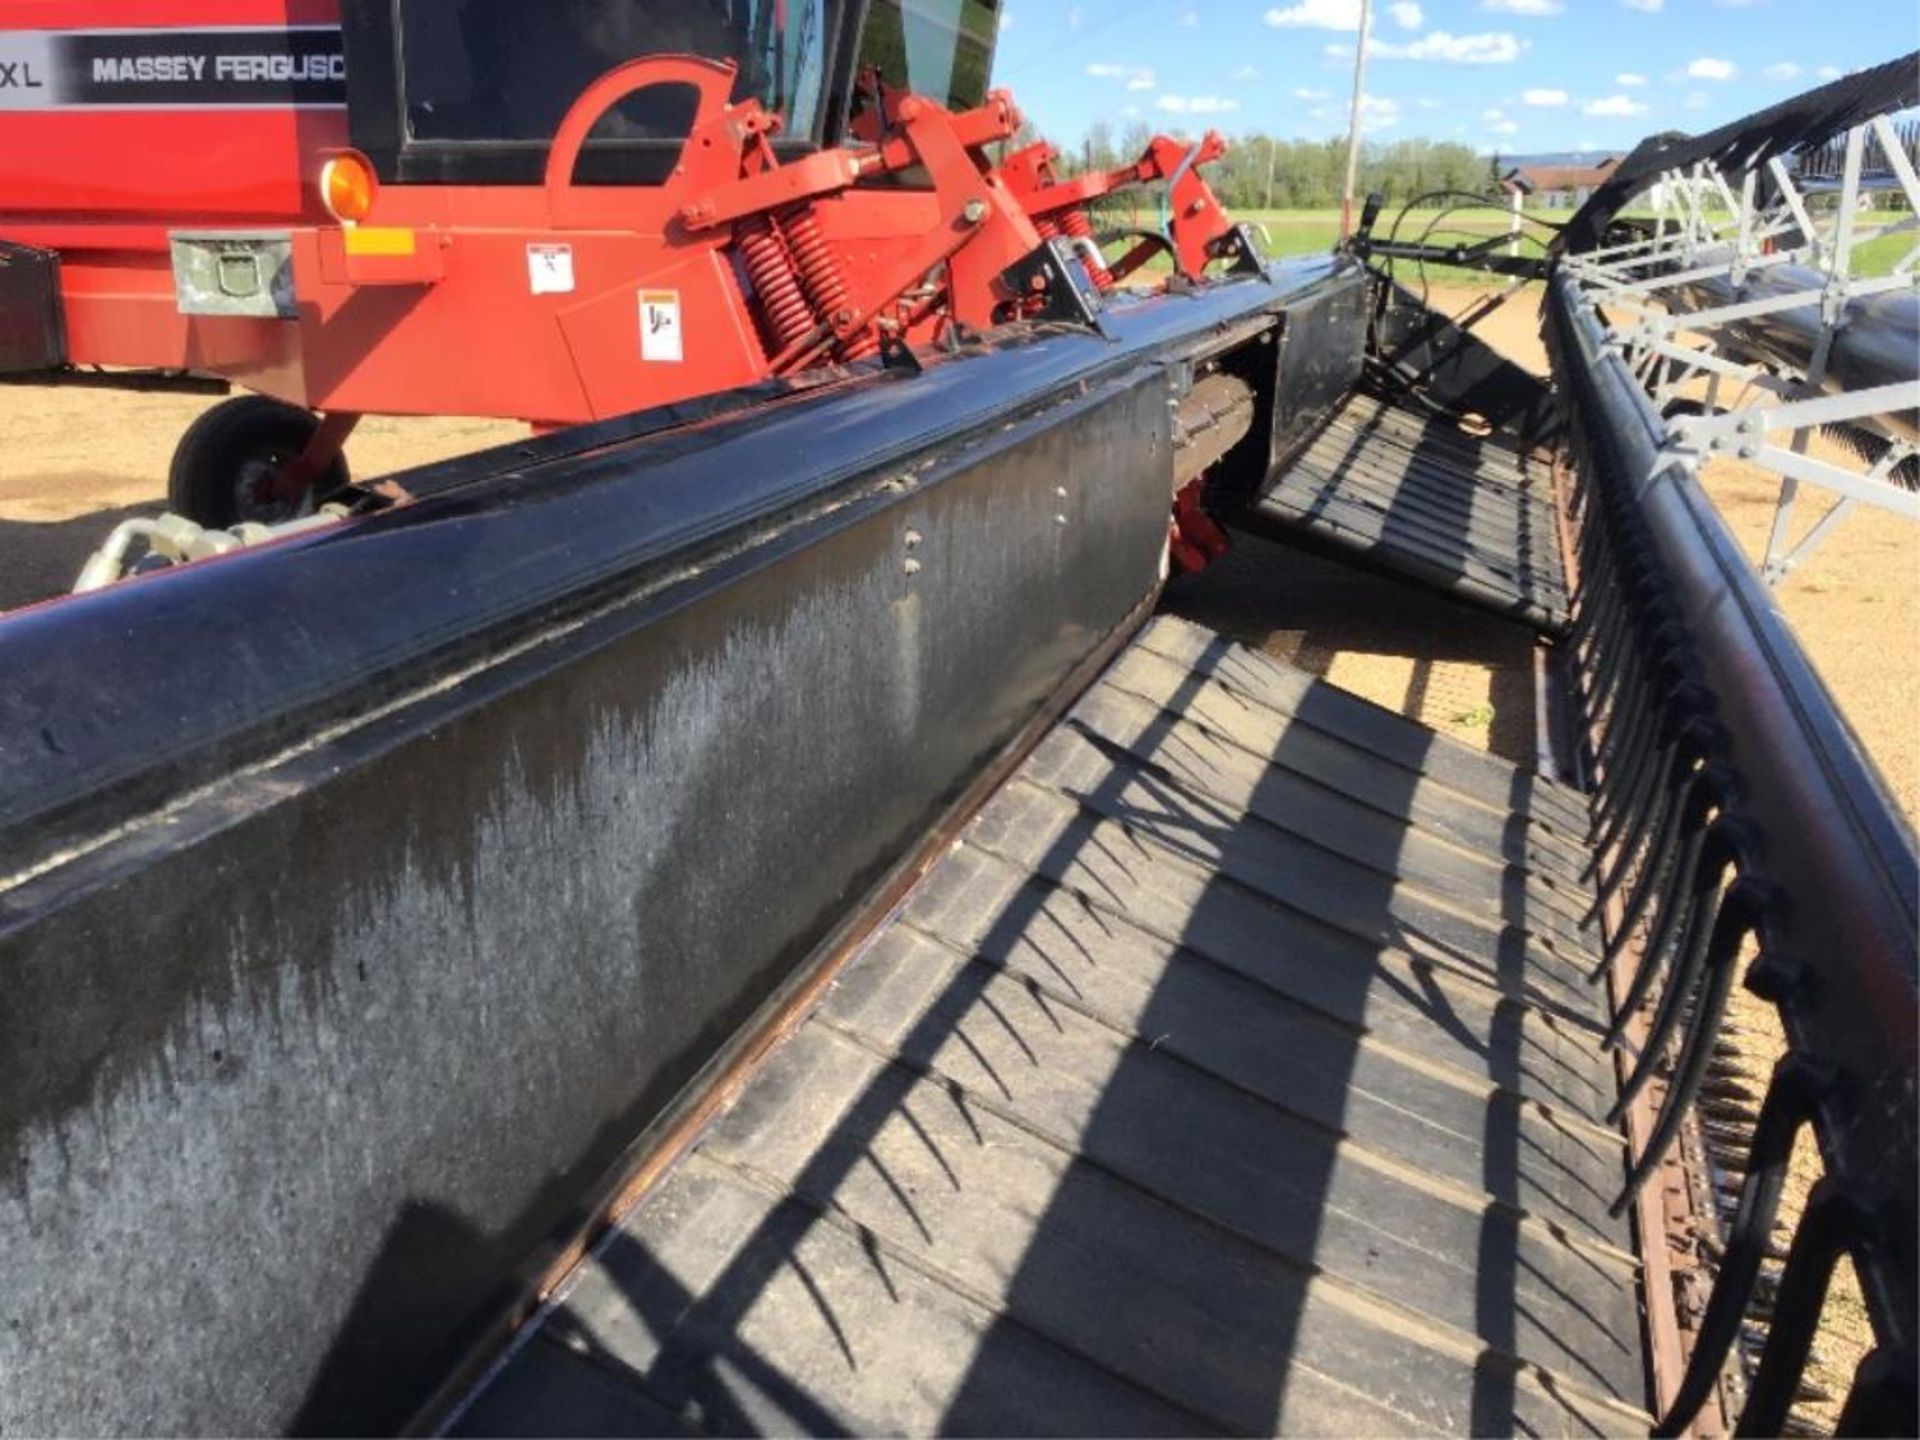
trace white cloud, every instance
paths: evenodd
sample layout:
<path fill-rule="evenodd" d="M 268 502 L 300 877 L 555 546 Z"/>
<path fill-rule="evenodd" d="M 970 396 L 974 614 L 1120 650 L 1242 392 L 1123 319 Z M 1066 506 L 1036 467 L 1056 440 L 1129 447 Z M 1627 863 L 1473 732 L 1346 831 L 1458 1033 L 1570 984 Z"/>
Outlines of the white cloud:
<path fill-rule="evenodd" d="M 1437 110 L 1443 108 L 1443 102 L 1435 98 L 1423 96 L 1416 99 L 1415 103 L 1421 110 Z"/>
<path fill-rule="evenodd" d="M 998 22 L 998 30 L 1003 33 L 1014 26 L 1014 16 L 1011 8 L 1003 8 L 1000 12 Z"/>
<path fill-rule="evenodd" d="M 1181 28 L 1186 28 L 1190 29 L 1199 27 L 1200 19 L 1197 10 L 1187 9 L 1180 14 L 1177 22 Z"/>
<path fill-rule="evenodd" d="M 1682 103 L 1685 109 L 1696 111 L 1707 109 L 1710 102 L 1709 96 L 1704 92 L 1696 90 L 1688 93 L 1684 98 Z"/>
<path fill-rule="evenodd" d="M 1646 13 L 1657 13 L 1663 8 L 1664 0 L 1621 0 L 1626 8 Z"/>
<path fill-rule="evenodd" d="M 1300 0 L 1297 4 L 1284 8 L 1275 5 L 1264 12 L 1264 24 L 1276 28 L 1315 28 L 1343 31 L 1357 31 L 1360 21 L 1360 0 Z"/>
<path fill-rule="evenodd" d="M 1815 73 L 1820 80 L 1832 80 L 1840 78 L 1843 72 L 1840 67 L 1830 64 L 1823 64 L 1818 67 Z"/>
<path fill-rule="evenodd" d="M 1175 114 L 1208 115 L 1230 113 L 1241 109 L 1240 101 L 1234 98 L 1210 95 L 1184 96 L 1168 94 L 1160 96 L 1156 102 L 1156 108 L 1164 112 Z"/>
<path fill-rule="evenodd" d="M 1763 73 L 1766 79 L 1774 81 L 1790 81 L 1799 77 L 1803 71 L 1800 66 L 1793 62 L 1782 62 L 1766 67 Z"/>
<path fill-rule="evenodd" d="M 1489 108 L 1483 112 L 1482 118 L 1492 123 L 1506 118 L 1504 110 L 1497 108 Z"/>
<path fill-rule="evenodd" d="M 1646 86 L 1649 82 L 1646 75 L 1630 72 L 1626 72 L 1615 75 L 1615 81 L 1617 85 L 1630 88 Z"/>
<path fill-rule="evenodd" d="M 1630 117 L 1645 113 L 1647 106 L 1622 93 L 1586 102 L 1582 107 L 1582 113 L 1587 116 L 1602 117 Z"/>
<path fill-rule="evenodd" d="M 1691 78 L 1718 81 L 1728 81 L 1736 77 L 1739 69 L 1733 62 L 1712 57 L 1701 57 L 1693 60 L 1685 67 L 1685 75 Z"/>
<path fill-rule="evenodd" d="M 1544 108 L 1563 106 L 1569 101 L 1568 91 L 1558 89 L 1530 88 L 1523 91 L 1521 98 L 1525 105 Z"/>
<path fill-rule="evenodd" d="M 1067 27 L 1071 30 L 1079 30 L 1085 18 L 1085 12 L 1083 7 L 1076 5 L 1069 9 L 1066 16 Z"/>
<path fill-rule="evenodd" d="M 1518 59 L 1525 47 L 1516 36 L 1507 32 L 1492 32 L 1457 36 L 1437 30 L 1404 45 L 1375 40 L 1369 41 L 1369 53 L 1388 59 L 1424 60 L 1458 64 L 1488 64 L 1509 63 Z"/>
<path fill-rule="evenodd" d="M 1100 79 L 1116 79 L 1125 81 L 1125 88 L 1130 91 L 1144 91 L 1156 88 L 1156 74 L 1150 67 L 1121 65 L 1110 62 L 1089 62 L 1083 72 L 1090 77 Z"/>
<path fill-rule="evenodd" d="M 1552 17 L 1564 12 L 1563 0 L 1480 0 L 1480 8 L 1484 10 L 1533 17 Z"/>
<path fill-rule="evenodd" d="M 1330 92 L 1325 90 L 1306 87 L 1296 87 L 1291 93 L 1293 98 L 1305 101 L 1320 101 L 1330 98 Z"/>
<path fill-rule="evenodd" d="M 1251 82 L 1259 79 L 1261 74 L 1258 68 L 1250 64 L 1243 64 L 1233 71 L 1230 78 L 1238 82 Z"/>
<path fill-rule="evenodd" d="M 1386 128 L 1398 123 L 1400 116 L 1399 104 L 1394 98 L 1362 95 L 1362 130 L 1376 130 Z"/>
<path fill-rule="evenodd" d="M 1396 0 L 1388 7 L 1394 21 L 1402 28 L 1416 30 L 1424 24 L 1424 14 L 1420 5 L 1413 0 Z"/>

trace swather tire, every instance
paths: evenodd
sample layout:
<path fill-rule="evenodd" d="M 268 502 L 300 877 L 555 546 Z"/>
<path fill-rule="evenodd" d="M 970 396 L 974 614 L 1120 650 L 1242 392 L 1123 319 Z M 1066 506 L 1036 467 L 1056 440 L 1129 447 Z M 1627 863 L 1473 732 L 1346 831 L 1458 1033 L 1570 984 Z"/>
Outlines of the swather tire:
<path fill-rule="evenodd" d="M 310 411 L 264 396 L 248 394 L 229 399 L 204 412 L 183 434 L 171 462 L 168 485 L 169 507 L 208 528 L 225 528 L 244 521 L 276 522 L 291 519 L 311 508 L 306 495 L 299 502 L 259 503 L 250 499 L 249 488 L 261 475 L 301 454 L 320 422 Z M 348 485 L 349 471 L 342 455 L 314 488 L 322 497 Z"/>

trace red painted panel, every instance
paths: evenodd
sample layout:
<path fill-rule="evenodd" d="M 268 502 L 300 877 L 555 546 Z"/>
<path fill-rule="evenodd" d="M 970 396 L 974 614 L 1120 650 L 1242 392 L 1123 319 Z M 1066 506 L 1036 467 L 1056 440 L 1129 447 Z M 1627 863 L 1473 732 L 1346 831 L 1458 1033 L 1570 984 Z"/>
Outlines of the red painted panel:
<path fill-rule="evenodd" d="M 29 221 L 156 222 L 158 228 L 202 224 L 286 224 L 303 217 L 319 220 L 313 184 L 322 153 L 348 143 L 345 108 L 266 107 L 241 109 L 134 108 L 16 108 L 28 99 L 0 92 L 0 236 Z M 338 24 L 338 0 L 14 0 L 0 9 L 0 42 L 22 31 L 194 30 L 207 28 Z"/>

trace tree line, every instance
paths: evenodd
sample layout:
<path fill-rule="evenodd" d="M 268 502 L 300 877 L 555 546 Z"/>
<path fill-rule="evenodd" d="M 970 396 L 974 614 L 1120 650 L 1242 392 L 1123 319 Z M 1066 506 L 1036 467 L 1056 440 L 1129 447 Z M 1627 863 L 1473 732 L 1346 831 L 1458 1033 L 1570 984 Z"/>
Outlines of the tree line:
<path fill-rule="evenodd" d="M 1345 137 L 1322 140 L 1286 140 L 1255 133 L 1230 137 L 1228 154 L 1208 171 L 1214 192 L 1230 210 L 1326 208 L 1339 205 L 1345 175 L 1346 145 Z M 1410 138 L 1363 144 L 1357 193 L 1382 192 L 1390 205 L 1401 205 L 1430 192 L 1447 189 L 1496 196 L 1500 162 L 1462 144 Z M 1079 146 L 1058 143 L 1062 178 L 1091 169 L 1104 171 L 1134 162 L 1146 148 L 1154 132 L 1143 122 L 1133 122 L 1117 133 L 1107 122 L 1096 122 Z"/>

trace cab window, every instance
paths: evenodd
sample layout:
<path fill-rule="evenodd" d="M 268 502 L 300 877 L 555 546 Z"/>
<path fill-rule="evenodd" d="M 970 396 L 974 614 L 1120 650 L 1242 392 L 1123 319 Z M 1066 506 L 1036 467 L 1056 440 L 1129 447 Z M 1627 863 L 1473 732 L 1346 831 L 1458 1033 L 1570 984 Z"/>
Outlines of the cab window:
<path fill-rule="evenodd" d="M 999 20 L 1000 0 L 872 0 L 861 42 L 860 66 L 874 68 L 889 86 L 926 96 L 958 112 L 980 105 L 987 93 Z"/>
<path fill-rule="evenodd" d="M 543 142 L 551 139 L 565 113 L 590 83 L 615 65 L 637 56 L 678 53 L 734 61 L 741 67 L 734 99 L 755 98 L 785 116 L 788 135 L 816 139 L 843 0 L 541 0 L 400 0 L 400 60 L 407 138 L 425 142 Z M 622 141 L 672 140 L 685 137 L 692 121 L 693 95 L 684 89 L 665 87 L 633 95 L 600 123 L 595 139 Z"/>

